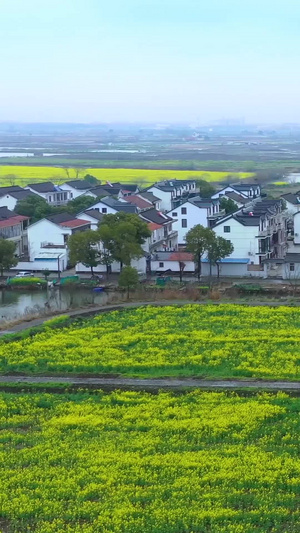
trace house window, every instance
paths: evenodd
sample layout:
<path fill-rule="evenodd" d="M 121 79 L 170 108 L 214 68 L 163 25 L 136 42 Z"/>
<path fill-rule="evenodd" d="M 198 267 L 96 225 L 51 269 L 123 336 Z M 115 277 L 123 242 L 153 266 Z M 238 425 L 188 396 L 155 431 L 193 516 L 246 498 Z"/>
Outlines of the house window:
<path fill-rule="evenodd" d="M 102 208 L 102 213 L 105 214 L 107 213 L 107 208 Z"/>
<path fill-rule="evenodd" d="M 159 268 L 163 268 L 164 267 L 164 263 L 163 262 L 159 262 Z"/>
<path fill-rule="evenodd" d="M 177 217 L 177 212 L 173 212 L 172 215 L 172 216 Z"/>
<path fill-rule="evenodd" d="M 52 200 L 51 194 L 49 197 L 49 202 L 53 201 Z"/>
<path fill-rule="evenodd" d="M 187 219 L 182 219 L 181 222 L 182 228 L 187 228 Z"/>
<path fill-rule="evenodd" d="M 187 214 L 187 208 L 181 208 L 181 214 L 185 214 L 183 215 Z"/>
<path fill-rule="evenodd" d="M 230 233 L 231 229 L 230 230 L 230 226 L 224 226 L 224 233 Z"/>
<path fill-rule="evenodd" d="M 290 263 L 290 268 L 289 268 L 291 272 L 294 272 L 295 270 L 295 263 Z"/>

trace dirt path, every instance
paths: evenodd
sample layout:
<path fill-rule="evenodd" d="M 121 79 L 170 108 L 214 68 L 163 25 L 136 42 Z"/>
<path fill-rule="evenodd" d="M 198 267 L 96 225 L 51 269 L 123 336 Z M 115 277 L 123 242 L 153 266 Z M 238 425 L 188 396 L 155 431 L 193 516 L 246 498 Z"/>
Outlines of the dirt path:
<path fill-rule="evenodd" d="M 51 384 L 51 386 L 62 384 L 78 387 L 89 388 L 97 387 L 110 390 L 116 389 L 141 390 L 156 390 L 160 389 L 171 390 L 196 388 L 201 389 L 222 389 L 226 390 L 257 389 L 261 389 L 279 391 L 300 391 L 300 382 L 247 380 L 210 380 L 186 378 L 178 379 L 167 378 L 151 379 L 130 378 L 88 377 L 72 377 L 58 376 L 54 377 L 42 376 L 26 376 L 2 375 L 0 378 L 0 384 Z"/>

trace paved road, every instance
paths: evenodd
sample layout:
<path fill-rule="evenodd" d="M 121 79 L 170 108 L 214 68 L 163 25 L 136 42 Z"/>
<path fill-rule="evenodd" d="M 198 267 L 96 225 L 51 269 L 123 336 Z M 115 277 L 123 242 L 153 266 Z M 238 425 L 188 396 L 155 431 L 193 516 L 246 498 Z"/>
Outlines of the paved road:
<path fill-rule="evenodd" d="M 164 378 L 156 379 L 124 378 L 120 377 L 116 378 L 102 377 L 73 377 L 57 376 L 53 377 L 45 376 L 30 376 L 0 375 L 0 384 L 47 384 L 51 383 L 52 386 L 56 384 L 65 384 L 83 387 L 83 388 L 96 387 L 112 390 L 113 389 L 127 389 L 148 390 L 167 389 L 171 390 L 192 388 L 207 389 L 223 389 L 227 390 L 242 389 L 264 389 L 278 391 L 284 390 L 289 391 L 300 391 L 300 382 L 274 381 L 240 380 L 209 380 L 185 378 L 181 379 Z"/>

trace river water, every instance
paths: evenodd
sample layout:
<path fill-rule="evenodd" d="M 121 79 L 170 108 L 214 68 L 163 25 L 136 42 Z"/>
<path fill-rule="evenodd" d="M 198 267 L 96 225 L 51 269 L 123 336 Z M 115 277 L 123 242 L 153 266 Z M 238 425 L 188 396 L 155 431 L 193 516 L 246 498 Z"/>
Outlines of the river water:
<path fill-rule="evenodd" d="M 12 320 L 38 313 L 42 314 L 45 310 L 50 311 L 65 311 L 68 309 L 76 308 L 93 304 L 99 305 L 106 304 L 109 298 L 108 294 L 104 292 L 95 292 L 90 289 L 82 289 L 78 290 L 70 289 L 64 289 L 62 290 L 56 289 L 47 291 L 43 290 L 38 291 L 0 290 L 0 324 L 8 320 Z"/>

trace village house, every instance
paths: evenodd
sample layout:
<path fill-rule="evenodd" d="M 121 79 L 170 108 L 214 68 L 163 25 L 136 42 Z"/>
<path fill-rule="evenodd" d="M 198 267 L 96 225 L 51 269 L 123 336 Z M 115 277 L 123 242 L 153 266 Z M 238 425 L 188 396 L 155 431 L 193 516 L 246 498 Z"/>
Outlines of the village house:
<path fill-rule="evenodd" d="M 64 191 L 59 185 L 55 185 L 51 182 L 44 182 L 40 183 L 28 184 L 25 188 L 45 199 L 49 205 L 58 206 L 65 205 L 72 199 L 70 195 L 70 191 Z"/>
<path fill-rule="evenodd" d="M 186 198 L 191 195 L 195 195 L 197 189 L 196 180 L 165 180 L 157 183 L 147 189 L 148 192 L 152 192 L 155 196 L 161 199 L 161 211 L 168 212 L 181 202 L 183 198 Z"/>
<path fill-rule="evenodd" d="M 288 212 L 292 215 L 300 211 L 300 191 L 294 194 L 290 193 L 285 194 L 280 197 L 284 200 L 286 204 L 286 208 Z"/>
<path fill-rule="evenodd" d="M 90 229 L 91 225 L 89 221 L 83 219 L 79 219 L 74 216 L 67 213 L 62 213 L 55 215 L 51 215 L 34 223 L 28 227 L 28 260 L 19 262 L 16 268 L 19 270 L 25 270 L 40 271 L 47 268 L 52 271 L 62 271 L 67 268 L 68 260 L 68 251 L 67 244 L 69 237 L 79 231 Z"/>
<path fill-rule="evenodd" d="M 89 184 L 89 182 L 85 180 L 76 179 L 74 180 L 70 180 L 60 185 L 60 189 L 69 193 L 69 196 L 70 200 L 74 199 L 86 193 L 91 189 L 92 189 L 93 185 Z"/>
<path fill-rule="evenodd" d="M 112 197 L 106 196 L 95 202 L 90 208 L 99 210 L 100 213 L 105 214 L 114 214 L 120 211 L 123 211 L 129 213 L 137 213 L 138 211 L 135 205 L 133 205 L 124 200 L 118 200 Z"/>
<path fill-rule="evenodd" d="M 217 235 L 231 241 L 235 249 L 226 261 L 231 260 L 230 267 L 233 275 L 242 275 L 263 276 L 264 268 L 264 263 L 267 259 L 274 258 L 283 258 L 286 250 L 287 224 L 286 225 L 287 218 L 283 208 L 283 202 L 280 200 L 262 200 L 256 203 L 250 208 L 242 209 L 219 220 L 212 228 Z"/>
<path fill-rule="evenodd" d="M 203 199 L 198 196 L 190 198 L 186 201 L 167 213 L 167 215 L 173 219 L 173 229 L 178 232 L 178 246 L 185 246 L 185 239 L 187 232 L 195 226 L 199 224 L 209 228 L 218 218 L 222 217 L 222 213 L 220 213 L 219 203 L 219 199 Z"/>
<path fill-rule="evenodd" d="M 1 191 L 1 187 L 0 190 L 0 207 L 4 207 L 5 206 L 9 209 L 13 211 L 16 207 L 18 201 L 25 199 L 29 198 L 27 197 L 37 195 L 29 190 L 22 189 L 8 192 L 4 194 Z"/>
<path fill-rule="evenodd" d="M 164 250 L 168 251 L 177 249 L 178 241 L 178 233 L 173 228 L 173 221 L 171 217 L 159 212 L 153 208 L 142 212 L 139 215 L 142 220 L 146 221 L 151 232 L 151 237 L 148 238 L 144 246 L 145 251 L 151 253 L 154 251 Z"/>
<path fill-rule="evenodd" d="M 137 196 L 151 202 L 152 205 L 156 210 L 161 211 L 161 202 L 160 198 L 156 197 L 152 192 L 146 191 L 142 191 L 137 194 Z"/>
<path fill-rule="evenodd" d="M 0 207 L 0 238 L 6 239 L 12 241 L 16 247 L 15 254 L 18 258 L 27 253 L 28 247 L 27 227 L 28 227 L 29 218 L 25 216 L 19 215 L 14 212 L 10 210 L 5 206 Z"/>
<path fill-rule="evenodd" d="M 236 198 L 242 203 L 242 198 L 250 200 L 254 200 L 255 198 L 259 198 L 261 194 L 261 189 L 259 185 L 255 184 L 256 185 L 250 184 L 231 184 L 224 187 L 212 195 L 211 198 L 218 198 L 223 196 L 230 197 L 226 195 L 229 193 L 234 193 L 239 196 Z"/>

